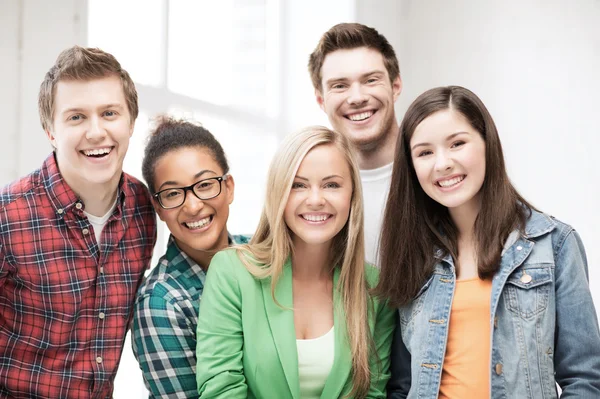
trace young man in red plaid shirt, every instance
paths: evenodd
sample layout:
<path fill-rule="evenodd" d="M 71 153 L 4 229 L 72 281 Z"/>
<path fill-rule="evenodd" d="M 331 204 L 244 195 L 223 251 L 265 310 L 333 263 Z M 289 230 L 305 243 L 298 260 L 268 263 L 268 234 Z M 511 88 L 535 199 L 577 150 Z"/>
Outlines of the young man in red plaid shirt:
<path fill-rule="evenodd" d="M 54 150 L 38 170 L 0 190 L 0 398 L 111 398 L 114 379 L 121 355 L 136 291 L 150 262 L 156 237 L 156 223 L 149 195 L 142 183 L 121 171 L 138 112 L 137 93 L 131 78 L 113 56 L 100 50 L 75 46 L 62 52 L 42 83 L 39 95 L 39 108 L 41 123 Z"/>

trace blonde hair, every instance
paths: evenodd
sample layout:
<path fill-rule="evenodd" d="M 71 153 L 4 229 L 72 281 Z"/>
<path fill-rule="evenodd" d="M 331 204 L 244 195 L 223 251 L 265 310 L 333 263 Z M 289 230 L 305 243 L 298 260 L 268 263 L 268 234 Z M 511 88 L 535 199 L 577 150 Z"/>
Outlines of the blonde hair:
<path fill-rule="evenodd" d="M 274 157 L 269 170 L 265 203 L 257 230 L 249 244 L 237 247 L 240 258 L 254 277 L 260 279 L 271 278 L 271 293 L 275 303 L 279 304 L 275 296 L 276 285 L 282 273 L 284 265 L 294 250 L 290 233 L 284 219 L 284 212 L 294 178 L 302 161 L 310 150 L 321 145 L 333 145 L 341 151 L 349 166 L 353 187 L 349 219 L 340 232 L 333 238 L 332 251 L 332 272 L 334 267 L 340 267 L 340 277 L 336 288 L 340 293 L 342 298 L 352 359 L 353 381 L 352 397 L 364 397 L 370 385 L 369 351 L 374 347 L 368 324 L 369 306 L 370 298 L 365 274 L 364 253 L 363 200 L 359 171 L 350 143 L 346 137 L 339 133 L 320 126 L 312 126 L 286 137 Z"/>

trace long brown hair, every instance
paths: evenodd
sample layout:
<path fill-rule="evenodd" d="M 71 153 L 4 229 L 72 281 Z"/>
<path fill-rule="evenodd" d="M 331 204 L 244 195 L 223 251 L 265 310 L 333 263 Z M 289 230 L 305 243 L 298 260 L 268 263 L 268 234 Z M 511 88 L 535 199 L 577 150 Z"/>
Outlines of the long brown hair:
<path fill-rule="evenodd" d="M 502 248 L 510 232 L 516 228 L 523 229 L 532 207 L 516 190 L 511 183 L 506 172 L 502 148 L 496 127 L 490 113 L 482 102 L 473 92 L 458 86 L 432 88 L 418 97 L 409 107 L 401 125 L 396 150 L 391 185 L 385 211 L 380 246 L 380 257 L 381 273 L 379 283 L 375 290 L 378 295 L 389 299 L 392 304 L 400 306 L 411 301 L 432 273 L 436 262 L 436 250 L 441 250 L 441 256 L 451 255 L 456 262 L 458 258 L 458 232 L 449 215 L 448 209 L 430 198 L 423 190 L 417 178 L 410 153 L 410 141 L 415 130 L 422 121 L 431 115 L 442 110 L 451 109 L 463 115 L 475 130 L 479 132 L 485 143 L 486 171 L 481 191 L 481 207 L 474 225 L 474 231 L 479 277 L 486 278 L 493 276 L 499 267 Z"/>
<path fill-rule="evenodd" d="M 340 268 L 340 276 L 336 288 L 341 293 L 352 360 L 353 387 L 350 397 L 364 397 L 370 385 L 371 372 L 369 362 L 374 346 L 368 325 L 368 318 L 373 315 L 369 310 L 373 300 L 368 294 L 368 288 L 365 273 L 364 252 L 363 199 L 358 166 L 350 142 L 344 135 L 321 126 L 311 126 L 286 137 L 274 157 L 269 170 L 265 202 L 258 227 L 249 244 L 236 247 L 241 259 L 251 274 L 258 279 L 271 278 L 271 294 L 276 304 L 275 287 L 283 271 L 284 264 L 294 250 L 290 233 L 283 216 L 293 181 L 301 162 L 309 151 L 318 146 L 325 145 L 333 145 L 341 151 L 349 166 L 353 187 L 349 219 L 340 232 L 334 237 L 331 252 L 331 264 Z"/>

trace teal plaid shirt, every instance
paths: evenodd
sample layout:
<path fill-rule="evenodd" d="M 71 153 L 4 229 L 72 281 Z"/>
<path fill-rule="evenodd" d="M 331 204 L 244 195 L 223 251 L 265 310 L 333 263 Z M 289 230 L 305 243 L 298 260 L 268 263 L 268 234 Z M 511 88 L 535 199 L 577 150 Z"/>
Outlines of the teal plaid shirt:
<path fill-rule="evenodd" d="M 150 398 L 184 398 L 197 397 L 196 372 L 196 331 L 199 303 L 204 287 L 205 273 L 197 263 L 180 250 L 171 235 L 168 244 L 167 251 L 139 289 L 135 304 L 132 332 L 132 341 L 133 351 L 142 370 L 146 386 L 150 392 Z M 247 243 L 250 237 L 242 235 L 229 235 L 229 245 Z"/>

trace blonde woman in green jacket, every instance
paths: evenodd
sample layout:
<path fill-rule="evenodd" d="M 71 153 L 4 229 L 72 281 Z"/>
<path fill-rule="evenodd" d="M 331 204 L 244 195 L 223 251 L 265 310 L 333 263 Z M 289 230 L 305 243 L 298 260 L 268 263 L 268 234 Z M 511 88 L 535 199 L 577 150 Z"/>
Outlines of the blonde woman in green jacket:
<path fill-rule="evenodd" d="M 218 253 L 211 262 L 200 307 L 197 336 L 197 377 L 199 398 L 335 398 L 339 397 L 368 398 L 383 398 L 389 374 L 389 358 L 396 313 L 368 293 L 377 283 L 378 271 L 364 262 L 363 208 L 359 173 L 349 142 L 343 135 L 322 127 L 310 127 L 285 139 L 270 166 L 265 204 L 257 231 L 249 244 Z"/>

